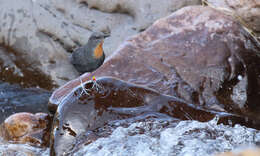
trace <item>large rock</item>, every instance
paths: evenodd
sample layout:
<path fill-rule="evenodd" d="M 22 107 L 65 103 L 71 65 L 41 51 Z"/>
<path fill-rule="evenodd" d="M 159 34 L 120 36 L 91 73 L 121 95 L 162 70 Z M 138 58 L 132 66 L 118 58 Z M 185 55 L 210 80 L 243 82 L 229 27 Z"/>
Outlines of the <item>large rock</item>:
<path fill-rule="evenodd" d="M 93 31 L 100 31 L 111 32 L 111 37 L 105 40 L 104 48 L 107 55 L 111 54 L 124 39 L 144 29 L 156 19 L 169 14 L 173 11 L 183 6 L 187 5 L 200 4 L 199 0 L 182 0 L 184 1 L 169 0 L 165 1 L 159 10 L 156 6 L 161 2 L 153 1 L 142 2 L 138 5 L 135 5 L 135 2 L 122 1 L 110 1 L 109 5 L 115 6 L 119 3 L 125 7 L 131 8 L 134 15 L 124 12 L 128 10 L 118 8 L 111 13 L 111 11 L 102 9 L 98 10 L 96 8 L 108 6 L 106 1 L 96 1 L 98 7 L 96 7 L 93 1 L 88 8 L 88 2 L 71 0 L 62 1 L 58 0 L 39 0 L 35 1 L 29 0 L 20 1 L 10 0 L 4 0 L 0 2 L 1 9 L 0 14 L 1 19 L 0 24 L 0 51 L 4 54 L 0 56 L 1 71 L 8 71 L 9 76 L 4 76 L 4 81 L 13 81 L 9 78 L 15 77 L 21 84 L 25 83 L 29 86 L 28 78 L 32 82 L 31 86 L 39 86 L 43 88 L 50 89 L 57 85 L 61 85 L 70 80 L 75 78 L 79 75 L 69 62 L 69 53 L 75 48 L 86 43 L 88 38 Z M 145 21 L 139 19 L 145 19 Z M 2 75 L 6 74 L 0 73 Z"/>
<path fill-rule="evenodd" d="M 114 120 L 135 119 L 146 118 L 142 115 L 165 115 L 183 120 L 190 119 L 204 121 L 210 120 L 216 114 L 223 115 L 223 114 L 204 110 L 194 104 L 210 109 L 232 112 L 241 113 L 254 118 L 254 124 L 260 117 L 257 113 L 260 89 L 260 47 L 250 35 L 231 17 L 209 7 L 194 6 L 184 8 L 165 18 L 159 20 L 147 30 L 125 42 L 100 68 L 91 74 L 86 74 L 68 83 L 54 92 L 50 99 L 49 108 L 53 113 L 57 109 L 53 125 L 51 154 L 57 155 L 73 153 L 80 143 L 92 141 L 80 140 L 92 132 L 97 132 L 97 136 L 90 136 L 90 140 L 99 136 L 98 129 Z M 244 123 L 253 122 L 246 117 L 238 119 Z M 100 85 L 97 90 L 91 89 L 94 81 Z M 101 78 L 96 80 L 90 80 L 93 75 Z M 121 79 L 107 78 L 102 76 L 112 76 Z M 87 94 L 83 88 L 89 89 Z"/>
<path fill-rule="evenodd" d="M 258 113 L 260 96 L 260 47 L 255 41 L 243 28 L 240 24 L 235 21 L 229 16 L 209 7 L 195 6 L 181 9 L 169 16 L 158 21 L 145 31 L 127 41 L 116 51 L 114 55 L 103 64 L 103 66 L 91 74 L 86 74 L 80 77 L 84 81 L 90 80 L 92 75 L 98 76 L 112 76 L 133 83 L 146 86 L 164 94 L 177 96 L 185 100 L 190 103 L 198 104 L 206 108 L 239 113 L 244 113 L 250 116 L 252 115 L 260 120 Z M 50 102 L 54 104 L 59 104 L 64 97 L 74 88 L 80 84 L 79 78 L 68 83 L 64 86 L 53 93 Z"/>

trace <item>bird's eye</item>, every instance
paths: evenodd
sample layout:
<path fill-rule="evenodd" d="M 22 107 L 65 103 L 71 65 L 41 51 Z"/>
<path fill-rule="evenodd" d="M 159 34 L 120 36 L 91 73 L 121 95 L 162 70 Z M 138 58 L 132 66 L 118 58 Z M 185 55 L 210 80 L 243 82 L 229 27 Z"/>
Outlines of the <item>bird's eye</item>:
<path fill-rule="evenodd" d="M 94 39 L 96 40 L 100 38 L 99 36 L 95 36 Z"/>

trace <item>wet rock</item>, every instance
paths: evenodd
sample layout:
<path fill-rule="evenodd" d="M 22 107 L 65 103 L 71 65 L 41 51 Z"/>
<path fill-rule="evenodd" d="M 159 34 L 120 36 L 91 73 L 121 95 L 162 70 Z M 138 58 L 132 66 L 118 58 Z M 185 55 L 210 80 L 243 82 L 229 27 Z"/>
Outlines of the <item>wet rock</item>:
<path fill-rule="evenodd" d="M 160 118 L 166 121 L 171 120 L 179 121 L 180 120 L 191 120 L 208 121 L 214 118 L 217 113 L 220 118 L 219 123 L 233 124 L 240 123 L 252 124 L 252 120 L 248 120 L 231 114 L 223 113 L 210 112 L 194 106 L 176 97 L 163 95 L 151 89 L 141 86 L 136 85 L 110 77 L 102 77 L 96 81 L 99 86 L 92 88 L 94 84 L 91 81 L 77 87 L 65 97 L 63 99 L 57 109 L 54 119 L 51 141 L 51 154 L 54 155 L 70 154 L 81 147 L 77 145 L 88 143 L 88 144 L 101 137 L 106 137 L 110 132 L 104 128 L 103 132 L 98 130 L 114 121 L 120 123 L 123 119 L 128 123 L 134 123 L 132 122 L 150 118 Z M 86 89 L 87 93 L 84 92 L 83 87 Z M 53 108 L 56 105 L 52 105 Z"/>
<path fill-rule="evenodd" d="M 83 82 L 89 80 L 93 75 L 97 76 L 113 76 L 128 82 L 146 86 L 166 95 L 173 95 L 183 99 L 190 103 L 197 104 L 205 108 L 238 113 L 242 112 L 250 116 L 255 113 L 254 117 L 260 119 L 258 112 L 259 108 L 258 104 L 260 99 L 260 47 L 250 35 L 244 30 L 242 26 L 230 17 L 217 10 L 208 7 L 194 6 L 181 9 L 169 16 L 159 20 L 145 31 L 125 42 L 100 68 L 91 74 L 86 74 L 80 77 Z M 80 84 L 79 78 L 72 81 L 56 91 L 55 91 L 50 100 L 53 103 L 58 104 L 62 98 L 70 92 L 72 88 Z"/>
<path fill-rule="evenodd" d="M 6 83 L 0 82 L 0 115 L 0 123 L 1 123 L 9 116 L 15 113 L 22 112 L 27 112 L 34 113 L 41 112 L 48 113 L 47 105 L 49 97 L 51 96 L 51 92 L 38 88 L 22 88 L 21 86 L 17 85 L 12 85 L 8 83 Z"/>
<path fill-rule="evenodd" d="M 104 50 L 107 56 L 113 52 L 123 40 L 139 31 L 142 31 L 156 19 L 169 14 L 180 7 L 188 5 L 199 4 L 199 0 L 192 0 L 174 1 L 168 0 L 163 3 L 159 10 L 155 6 L 159 5 L 157 1 L 151 1 L 143 2 L 138 5 L 133 5 L 135 2 L 128 3 L 128 0 L 123 3 L 119 1 L 111 1 L 110 5 L 117 5 L 119 3 L 130 8 L 137 7 L 134 11 L 135 17 L 127 13 L 118 11 L 107 11 L 98 6 L 106 6 L 108 2 L 98 1 L 98 5 L 91 2 L 92 7 L 87 5 L 88 1 L 79 1 L 69 0 L 65 2 L 62 0 L 55 0 L 51 1 L 45 0 L 36 0 L 38 1 L 25 0 L 21 3 L 14 0 L 5 0 L 1 2 L 1 8 L 0 15 L 1 19 L 0 24 L 0 51 L 4 51 L 4 55 L 0 55 L 0 63 L 1 69 L 8 69 L 9 76 L 5 76 L 5 81 L 12 82 L 13 79 L 9 80 L 9 77 L 20 80 L 19 83 L 26 83 L 27 78 L 32 79 L 33 83 L 30 87 L 37 85 L 43 88 L 50 89 L 63 84 L 69 80 L 76 78 L 79 74 L 70 63 L 68 58 L 72 50 L 87 43 L 88 38 L 93 31 L 111 32 L 111 37 L 104 42 Z M 141 19 L 146 19 L 144 23 Z M 140 10 L 145 11 L 140 13 Z"/>
<path fill-rule="evenodd" d="M 164 112 L 170 115 L 179 117 L 183 119 L 186 119 L 190 117 L 197 118 L 210 118 L 211 114 L 209 113 L 204 116 L 201 115 L 202 111 L 197 111 L 183 102 L 182 100 L 172 97 L 163 96 L 152 90 L 131 84 L 112 78 L 100 78 L 97 82 L 101 87 L 97 93 L 95 89 L 88 93 L 89 95 L 85 94 L 80 86 L 64 99 L 59 106 L 54 119 L 52 136 L 52 144 L 51 151 L 52 155 L 58 155 L 67 154 L 73 151 L 74 144 L 76 144 L 80 136 L 85 133 L 96 129 L 106 124 L 110 121 L 123 119 L 132 118 L 138 115 L 152 114 L 154 112 Z M 189 115 L 187 114 L 175 113 L 174 109 L 190 112 L 194 113 Z M 85 88 L 90 89 L 93 84 L 91 82 L 86 84 Z M 192 109 L 192 111 L 188 111 L 187 109 Z"/>
<path fill-rule="evenodd" d="M 35 146 L 47 146 L 49 143 L 49 136 L 50 122 L 50 118 L 47 114 L 43 113 L 38 113 L 34 114 L 28 113 L 17 113 L 13 115 L 12 115 L 5 120 L 1 125 L 0 129 L 1 129 L 0 133 L 2 138 L 3 138 L 8 141 L 25 144 L 26 143 L 31 144 Z"/>
<path fill-rule="evenodd" d="M 227 10 L 240 17 L 245 22 L 243 23 L 247 25 L 254 31 L 260 33 L 260 2 L 256 0 L 207 0 L 210 5 L 214 5 L 213 6 L 218 8 Z"/>

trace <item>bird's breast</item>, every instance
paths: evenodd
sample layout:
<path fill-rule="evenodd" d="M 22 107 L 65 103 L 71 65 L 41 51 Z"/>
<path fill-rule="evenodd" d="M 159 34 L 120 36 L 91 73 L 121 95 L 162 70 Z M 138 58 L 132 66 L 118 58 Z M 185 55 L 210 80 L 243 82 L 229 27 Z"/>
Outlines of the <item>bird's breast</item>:
<path fill-rule="evenodd" d="M 96 59 L 100 59 L 103 55 L 103 46 L 102 48 L 103 44 L 103 41 L 99 43 L 94 50 L 94 58 Z"/>

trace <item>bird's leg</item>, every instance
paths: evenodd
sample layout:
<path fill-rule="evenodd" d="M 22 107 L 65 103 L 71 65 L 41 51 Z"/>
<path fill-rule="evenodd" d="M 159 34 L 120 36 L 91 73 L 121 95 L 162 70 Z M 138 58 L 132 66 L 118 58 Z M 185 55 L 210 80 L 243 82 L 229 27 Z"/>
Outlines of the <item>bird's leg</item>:
<path fill-rule="evenodd" d="M 87 92 L 91 90 L 85 88 L 82 81 L 81 76 L 80 78 L 80 83 L 82 90 L 80 94 L 80 97 L 84 92 L 87 96 L 88 95 L 90 94 Z"/>
<path fill-rule="evenodd" d="M 92 90 L 93 88 L 97 91 L 100 91 L 98 90 L 103 88 L 103 87 L 97 83 L 95 76 L 93 76 L 92 79 L 93 85 L 92 86 Z"/>

